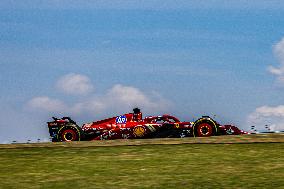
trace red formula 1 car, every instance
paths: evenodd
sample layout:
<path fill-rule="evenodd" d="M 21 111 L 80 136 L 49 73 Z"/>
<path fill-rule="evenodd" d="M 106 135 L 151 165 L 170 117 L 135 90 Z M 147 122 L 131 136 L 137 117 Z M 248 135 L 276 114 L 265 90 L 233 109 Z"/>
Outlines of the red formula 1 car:
<path fill-rule="evenodd" d="M 233 135 L 248 134 L 245 132 L 232 125 L 221 125 L 217 122 L 208 116 L 204 116 L 193 122 L 182 122 L 175 117 L 170 115 L 152 116 L 142 118 L 142 113 L 139 108 L 135 108 L 132 113 L 130 113 L 114 117 L 98 121 L 84 124 L 80 127 L 73 120 L 68 117 L 64 117 L 60 119 L 53 117 L 54 121 L 48 123 L 49 132 L 53 142 L 64 141 L 96 140 L 121 139 L 149 138 L 184 137 L 205 137 L 217 135 Z"/>

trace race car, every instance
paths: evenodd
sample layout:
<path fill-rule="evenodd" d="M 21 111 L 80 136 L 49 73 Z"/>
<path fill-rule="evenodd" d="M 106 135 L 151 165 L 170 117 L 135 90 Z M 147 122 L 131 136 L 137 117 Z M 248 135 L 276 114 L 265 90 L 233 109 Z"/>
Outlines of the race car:
<path fill-rule="evenodd" d="M 57 118 L 53 117 L 53 121 L 47 122 L 49 130 L 50 136 L 53 142 L 67 141 L 96 140 L 126 139 L 147 138 L 167 138 L 171 137 L 175 138 L 192 137 L 206 137 L 218 135 L 234 135 L 247 134 L 247 132 L 241 130 L 235 126 L 231 125 L 221 125 L 212 118 L 208 116 L 203 116 L 195 121 L 193 122 L 182 122 L 177 118 L 171 115 L 154 116 L 142 117 L 142 113 L 139 108 L 134 108 L 133 112 L 89 123 L 84 123 L 81 127 L 69 117 Z"/>

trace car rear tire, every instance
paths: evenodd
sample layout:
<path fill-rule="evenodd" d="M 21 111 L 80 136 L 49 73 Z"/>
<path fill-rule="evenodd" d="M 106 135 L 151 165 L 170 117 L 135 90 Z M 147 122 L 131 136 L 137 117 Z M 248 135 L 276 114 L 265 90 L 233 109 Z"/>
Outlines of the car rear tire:
<path fill-rule="evenodd" d="M 198 137 L 204 137 L 213 136 L 214 134 L 214 126 L 213 126 L 210 124 L 206 122 L 202 123 L 200 123 L 200 124 L 196 126 L 196 133 Z"/>
<path fill-rule="evenodd" d="M 77 141 L 81 138 L 80 137 L 77 130 L 76 129 L 72 127 L 67 127 L 69 128 L 64 128 L 60 131 L 59 136 L 59 141 L 63 141 L 68 142 L 73 141 Z"/>
<path fill-rule="evenodd" d="M 211 136 L 218 135 L 219 132 L 218 127 L 218 123 L 211 118 L 207 116 L 205 118 L 205 116 L 195 121 L 195 122 L 193 126 L 193 135 L 196 137 L 207 137 Z"/>

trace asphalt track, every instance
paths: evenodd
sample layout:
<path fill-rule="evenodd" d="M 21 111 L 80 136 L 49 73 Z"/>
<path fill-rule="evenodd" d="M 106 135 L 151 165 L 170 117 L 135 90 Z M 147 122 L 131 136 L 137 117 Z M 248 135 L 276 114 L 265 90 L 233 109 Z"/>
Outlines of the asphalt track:
<path fill-rule="evenodd" d="M 200 138 L 200 137 L 195 138 L 191 137 L 185 138 L 172 138 L 140 139 L 136 139 L 128 140 L 124 139 L 118 140 L 91 141 L 86 141 L 64 142 L 58 142 L 54 143 L 50 142 L 44 143 L 26 143 L 4 144 L 0 144 L 0 149 L 15 148 L 32 148 L 43 147 L 47 148 L 66 147 L 80 148 L 89 147 L 93 147 L 116 146 L 127 146 L 150 145 L 164 145 L 164 144 L 168 145 L 191 144 L 238 144 L 261 143 L 284 143 L 284 133 L 270 134 L 260 134 L 238 135 L 216 136 Z"/>

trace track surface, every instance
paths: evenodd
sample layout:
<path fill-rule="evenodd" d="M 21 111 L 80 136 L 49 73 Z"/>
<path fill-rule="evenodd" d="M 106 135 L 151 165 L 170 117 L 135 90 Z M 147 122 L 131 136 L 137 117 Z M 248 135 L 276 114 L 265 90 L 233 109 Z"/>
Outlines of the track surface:
<path fill-rule="evenodd" d="M 284 143 L 284 133 L 280 133 L 278 134 L 259 134 L 228 136 L 218 136 L 199 138 L 170 138 L 148 139 L 138 139 L 128 140 L 124 139 L 120 140 L 91 141 L 61 142 L 51 143 L 53 142 L 43 143 L 32 143 L 26 144 L 28 143 L 4 144 L 0 144 L 0 148 L 19 148 L 42 147 L 80 147 L 85 147 L 108 146 L 126 146 L 149 145 L 156 145 L 171 144 L 175 145 L 180 144 L 230 144 L 263 143 Z"/>

